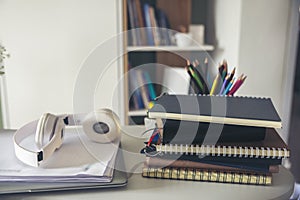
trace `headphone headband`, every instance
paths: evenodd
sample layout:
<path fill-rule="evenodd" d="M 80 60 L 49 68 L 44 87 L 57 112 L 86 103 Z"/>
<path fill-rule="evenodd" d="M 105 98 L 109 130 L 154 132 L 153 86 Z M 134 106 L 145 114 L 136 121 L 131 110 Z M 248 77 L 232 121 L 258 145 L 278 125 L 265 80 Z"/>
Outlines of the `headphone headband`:
<path fill-rule="evenodd" d="M 57 149 L 62 145 L 65 126 L 77 126 L 82 125 L 84 131 L 88 137 L 92 140 L 96 142 L 103 143 L 107 143 L 112 141 L 120 137 L 120 129 L 119 120 L 116 114 L 112 111 L 108 109 L 103 109 L 87 114 L 65 115 L 61 115 L 57 116 L 47 113 L 43 115 L 40 119 L 29 123 L 25 125 L 16 131 L 13 137 L 14 146 L 15 150 L 15 154 L 18 159 L 24 163 L 31 166 L 38 167 L 42 162 L 50 157 L 54 152 Z M 35 133 L 35 143 L 39 150 L 35 151 L 28 149 L 21 145 L 22 141 Z M 43 139 L 45 131 L 51 131 L 53 135 L 47 144 L 43 146 Z"/>

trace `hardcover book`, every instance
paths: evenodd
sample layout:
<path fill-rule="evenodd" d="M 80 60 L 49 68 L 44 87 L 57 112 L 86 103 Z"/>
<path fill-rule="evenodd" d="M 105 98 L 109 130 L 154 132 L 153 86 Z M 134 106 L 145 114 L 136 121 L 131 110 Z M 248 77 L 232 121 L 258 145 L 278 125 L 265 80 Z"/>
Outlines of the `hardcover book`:
<path fill-rule="evenodd" d="M 233 96 L 220 96 L 198 95 L 163 95 L 155 100 L 155 105 L 148 112 L 148 118 L 163 119 L 164 121 L 163 134 L 163 143 L 179 143 L 198 144 L 203 142 L 207 133 L 211 133 L 207 136 L 211 137 L 211 142 L 215 142 L 216 136 L 219 142 L 230 141 L 255 141 L 264 139 L 266 128 L 281 128 L 281 120 L 270 98 L 239 97 Z"/>

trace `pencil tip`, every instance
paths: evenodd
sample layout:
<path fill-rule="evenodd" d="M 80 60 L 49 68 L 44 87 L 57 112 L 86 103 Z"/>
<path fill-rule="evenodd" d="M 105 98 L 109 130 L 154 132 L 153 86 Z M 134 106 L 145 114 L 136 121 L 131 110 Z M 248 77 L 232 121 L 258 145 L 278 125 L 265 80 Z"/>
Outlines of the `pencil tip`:
<path fill-rule="evenodd" d="M 208 63 L 208 58 L 206 57 L 205 56 L 204 63 Z"/>

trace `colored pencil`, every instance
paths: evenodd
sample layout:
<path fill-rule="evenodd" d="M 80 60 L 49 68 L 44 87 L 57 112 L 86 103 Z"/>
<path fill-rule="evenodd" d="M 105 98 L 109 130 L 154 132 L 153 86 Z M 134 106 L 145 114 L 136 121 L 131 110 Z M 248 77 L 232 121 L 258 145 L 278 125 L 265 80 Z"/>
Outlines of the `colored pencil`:
<path fill-rule="evenodd" d="M 208 67 L 209 67 L 208 59 L 207 56 L 204 60 L 204 77 L 206 78 L 206 82 L 209 89 L 211 86 L 211 81 Z"/>
<path fill-rule="evenodd" d="M 232 80 L 235 74 L 236 68 L 234 68 L 230 74 L 230 76 L 227 83 L 226 82 L 225 88 L 227 88 L 228 83 Z"/>
<path fill-rule="evenodd" d="M 240 87 L 243 83 L 247 77 L 248 76 L 244 76 L 243 73 L 240 78 L 239 79 L 239 80 L 236 85 L 236 86 L 231 89 L 228 94 L 229 95 L 234 95 L 234 94 Z"/>
<path fill-rule="evenodd" d="M 195 94 L 202 94 L 203 92 L 199 86 L 197 82 L 193 76 L 191 72 L 188 68 L 188 67 L 187 65 L 186 70 L 190 77 L 192 82 L 195 84 L 193 85 L 197 88 L 193 88 Z"/>
<path fill-rule="evenodd" d="M 230 89 L 234 82 L 235 78 L 233 78 L 228 84 L 226 87 L 226 88 L 223 93 L 223 95 L 227 95 Z"/>
<path fill-rule="evenodd" d="M 223 72 L 224 68 L 224 65 L 220 63 L 219 64 L 218 70 L 221 77 L 222 77 Z"/>
<path fill-rule="evenodd" d="M 219 95 L 222 95 L 225 89 L 226 89 L 226 85 L 229 85 L 227 84 L 229 79 L 230 75 L 227 75 L 222 85 L 221 89 L 219 93 Z"/>
<path fill-rule="evenodd" d="M 220 74 L 218 73 L 217 72 L 217 76 L 216 76 L 211 89 L 210 94 L 211 95 L 215 94 L 215 91 L 218 84 L 220 78 Z"/>
<path fill-rule="evenodd" d="M 224 82 L 226 75 L 227 77 L 227 72 L 228 68 L 227 61 L 225 60 L 223 60 L 223 64 L 222 65 L 224 66 L 222 74 L 222 79 Z"/>
<path fill-rule="evenodd" d="M 231 92 L 234 91 L 235 91 L 235 89 L 241 82 L 241 80 L 243 76 L 243 73 L 241 76 L 240 75 L 238 79 L 237 79 L 232 87 L 228 93 L 229 96 Z"/>
<path fill-rule="evenodd" d="M 189 64 L 191 65 L 188 65 L 186 69 L 191 77 L 192 81 L 193 79 L 194 81 L 201 93 L 204 93 L 204 87 L 200 79 L 196 73 L 195 70 L 197 69 L 194 69 L 193 65 Z"/>
<path fill-rule="evenodd" d="M 200 84 L 201 82 L 203 86 L 203 94 L 209 94 L 209 90 L 207 84 L 207 80 L 206 82 L 203 74 L 205 73 L 203 71 L 202 73 L 200 72 L 204 70 L 201 70 L 200 62 L 196 59 L 194 62 L 194 64 L 196 65 L 192 66 L 192 68 L 194 71 L 196 75 L 196 77 L 200 80 Z"/>

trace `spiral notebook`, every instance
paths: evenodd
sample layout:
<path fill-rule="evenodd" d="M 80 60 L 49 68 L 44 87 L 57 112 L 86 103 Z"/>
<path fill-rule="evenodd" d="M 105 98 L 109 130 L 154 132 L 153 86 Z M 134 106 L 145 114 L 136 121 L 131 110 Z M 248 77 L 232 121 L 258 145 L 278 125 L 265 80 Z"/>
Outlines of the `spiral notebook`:
<path fill-rule="evenodd" d="M 215 145 L 197 145 L 175 144 L 163 144 L 155 145 L 155 149 L 157 153 L 162 154 L 174 154 L 197 155 L 217 157 L 227 157 L 250 158 L 256 158 L 263 159 L 261 158 L 275 159 L 279 159 L 286 158 L 290 157 L 290 150 L 286 144 L 279 135 L 275 129 L 267 129 L 265 139 L 261 141 L 252 142 L 228 143 L 218 143 Z"/>
<path fill-rule="evenodd" d="M 201 181 L 215 182 L 230 183 L 244 184 L 265 185 L 272 185 L 272 173 L 263 174 L 265 173 L 242 173 L 234 172 L 223 170 L 222 171 L 206 170 L 186 168 L 168 168 L 170 167 L 162 168 L 152 168 L 147 166 L 143 168 L 142 176 L 149 178 L 172 179 L 180 180 Z"/>

